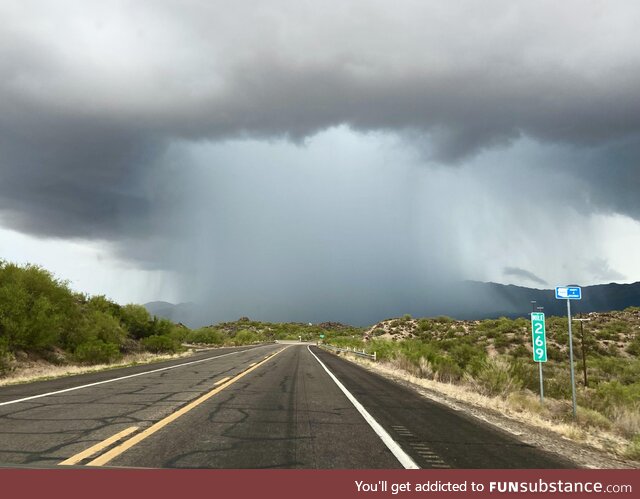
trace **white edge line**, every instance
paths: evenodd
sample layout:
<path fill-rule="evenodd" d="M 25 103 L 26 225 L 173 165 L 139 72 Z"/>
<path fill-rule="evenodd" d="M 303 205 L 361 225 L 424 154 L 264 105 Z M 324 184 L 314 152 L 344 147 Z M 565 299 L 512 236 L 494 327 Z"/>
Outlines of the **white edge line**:
<path fill-rule="evenodd" d="M 90 387 L 136 377 L 158 372 L 174 369 L 180 367 L 196 364 L 252 350 L 257 348 L 261 348 L 261 346 L 256 347 L 244 350 L 232 352 L 221 355 L 175 365 L 134 374 L 116 378 L 113 378 L 97 382 L 41 394 L 13 400 L 0 403 L 0 406 L 8 405 L 27 401 L 49 396 L 68 392 Z"/>
<path fill-rule="evenodd" d="M 364 407 L 344 386 L 319 358 L 311 351 L 309 346 L 307 346 L 308 350 L 324 369 L 345 395 L 355 407 L 365 420 L 402 465 L 406 469 L 421 469 L 413 460 L 374 418 L 370 414 Z"/>

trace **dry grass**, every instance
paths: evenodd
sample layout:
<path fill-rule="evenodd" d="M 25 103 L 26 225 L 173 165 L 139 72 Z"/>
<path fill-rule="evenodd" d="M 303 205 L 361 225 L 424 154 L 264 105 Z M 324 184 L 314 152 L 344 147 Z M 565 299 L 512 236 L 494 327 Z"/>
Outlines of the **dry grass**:
<path fill-rule="evenodd" d="M 5 376 L 0 379 L 0 386 L 4 386 L 30 382 L 67 376 L 94 372 L 134 365 L 145 364 L 166 360 L 176 359 L 189 356 L 193 353 L 189 351 L 177 354 L 158 355 L 145 352 L 126 355 L 118 362 L 109 364 L 100 364 L 89 366 L 63 365 L 55 365 L 42 361 L 34 362 L 24 365 Z"/>
<path fill-rule="evenodd" d="M 633 408 L 617 408 L 613 411 L 612 420 L 615 426 L 628 438 L 632 438 L 636 435 L 640 435 L 640 404 L 639 404 Z"/>

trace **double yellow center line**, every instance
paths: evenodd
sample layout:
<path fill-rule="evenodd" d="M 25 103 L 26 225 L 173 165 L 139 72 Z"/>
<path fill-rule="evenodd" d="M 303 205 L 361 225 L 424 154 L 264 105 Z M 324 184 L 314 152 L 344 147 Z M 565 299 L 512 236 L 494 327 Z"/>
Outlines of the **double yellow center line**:
<path fill-rule="evenodd" d="M 220 380 L 215 383 L 216 388 L 203 395 L 139 433 L 89 462 L 87 466 L 103 466 L 129 449 L 155 433 L 180 417 L 193 409 L 267 362 L 287 348 L 286 347 L 268 356 L 260 362 L 252 364 L 245 370 L 231 378 L 227 377 Z M 59 465 L 74 465 L 92 456 L 116 442 L 136 431 L 139 427 L 130 427 L 107 439 L 59 463 Z"/>

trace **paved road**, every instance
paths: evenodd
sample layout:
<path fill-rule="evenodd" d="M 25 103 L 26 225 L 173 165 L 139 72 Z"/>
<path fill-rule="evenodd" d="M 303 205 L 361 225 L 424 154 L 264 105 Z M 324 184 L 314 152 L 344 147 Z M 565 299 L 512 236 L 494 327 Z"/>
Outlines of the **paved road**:
<path fill-rule="evenodd" d="M 12 466 L 57 466 L 64 462 L 73 465 L 170 468 L 370 468 L 555 468 L 576 467 L 570 462 L 521 443 L 512 436 L 424 398 L 408 389 L 316 348 L 299 345 L 269 345 L 212 351 L 165 365 L 144 366 L 0 389 L 0 464 Z M 91 382 L 100 384 L 16 402 L 27 397 L 82 386 Z M 109 382 L 105 380 L 135 375 Z"/>

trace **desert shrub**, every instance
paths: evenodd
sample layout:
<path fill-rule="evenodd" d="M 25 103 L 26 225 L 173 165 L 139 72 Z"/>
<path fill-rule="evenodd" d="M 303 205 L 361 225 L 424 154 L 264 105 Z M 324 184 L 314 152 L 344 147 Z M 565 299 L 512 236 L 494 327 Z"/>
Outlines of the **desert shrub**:
<path fill-rule="evenodd" d="M 640 433 L 633 438 L 633 439 L 626 448 L 625 453 L 625 457 L 636 460 L 640 460 Z"/>
<path fill-rule="evenodd" d="M 431 363 L 435 372 L 435 379 L 442 382 L 452 383 L 461 379 L 463 374 L 462 369 L 458 366 L 454 360 L 447 356 L 437 355 Z M 418 365 L 421 363 L 419 358 Z"/>
<path fill-rule="evenodd" d="M 75 324 L 73 328 L 66 331 L 63 337 L 62 346 L 69 351 L 75 352 L 79 345 L 92 343 L 95 340 L 99 340 L 105 343 L 113 344 L 117 347 L 124 344 L 126 333 L 122 328 L 118 319 L 112 316 L 107 313 L 96 310 L 87 310 L 81 317 L 79 321 Z"/>
<path fill-rule="evenodd" d="M 132 337 L 136 339 L 144 338 L 156 334 L 153 327 L 153 323 L 150 314 L 142 305 L 129 304 L 121 307 L 120 314 L 121 320 L 124 326 Z"/>
<path fill-rule="evenodd" d="M 122 328 L 118 319 L 105 312 L 93 311 L 85 315 L 84 320 L 86 323 L 84 329 L 86 335 L 91 338 L 96 338 L 105 342 L 120 345 L 124 340 L 126 333 Z"/>
<path fill-rule="evenodd" d="M 237 346 L 255 343 L 260 341 L 260 339 L 256 333 L 250 330 L 242 330 L 237 333 L 233 339 L 233 344 Z"/>
<path fill-rule="evenodd" d="M 512 392 L 518 390 L 522 387 L 522 381 L 512 372 L 512 368 L 509 362 L 501 356 L 494 359 L 489 358 L 473 379 L 478 388 L 486 395 L 497 395 L 505 397 Z"/>
<path fill-rule="evenodd" d="M 23 267 L 0 260 L 0 333 L 6 341 L 5 345 L 10 351 L 23 350 L 27 351 L 46 349 L 58 343 L 64 330 L 72 326 L 77 317 L 78 309 L 75 296 L 68 288 L 67 284 L 54 278 L 49 272 L 37 266 L 27 265 Z"/>
<path fill-rule="evenodd" d="M 601 413 L 594 410 L 578 406 L 576 415 L 578 423 L 584 426 L 603 429 L 610 429 L 612 425 L 611 421 L 605 416 Z"/>
<path fill-rule="evenodd" d="M 640 336 L 637 336 L 627 345 L 626 350 L 628 354 L 638 357 L 640 357 Z"/>
<path fill-rule="evenodd" d="M 86 299 L 86 305 L 89 309 L 96 310 L 101 312 L 106 313 L 114 317 L 120 317 L 120 312 L 122 307 L 118 304 L 108 299 L 103 295 L 98 295 L 96 296 L 92 296 Z"/>
<path fill-rule="evenodd" d="M 521 358 L 526 358 L 530 356 L 531 354 L 524 344 L 519 344 L 513 349 L 511 353 L 514 357 Z"/>
<path fill-rule="evenodd" d="M 430 343 L 415 339 L 409 339 L 399 343 L 399 350 L 408 360 L 416 366 L 418 366 L 421 357 L 423 357 L 433 363 L 434 363 L 435 358 L 438 354 L 438 350 Z"/>
<path fill-rule="evenodd" d="M 521 383 L 522 387 L 534 391 L 539 391 L 539 368 L 537 364 L 529 360 L 525 360 L 521 358 L 511 357 L 508 361 L 509 363 L 511 375 Z"/>
<path fill-rule="evenodd" d="M 410 360 L 401 352 L 396 352 L 394 356 L 389 360 L 390 364 L 395 368 L 402 371 L 406 372 L 415 376 L 420 376 L 420 368 L 418 362 L 418 365 Z"/>
<path fill-rule="evenodd" d="M 5 340 L 4 338 L 0 337 L 0 376 L 6 374 L 10 370 L 10 366 L 11 356 Z"/>
<path fill-rule="evenodd" d="M 509 394 L 507 398 L 510 406 L 520 412 L 525 412 L 540 415 L 544 417 L 550 417 L 550 412 L 548 408 L 548 401 L 547 404 L 541 402 L 539 396 L 525 391 L 518 391 Z"/>
<path fill-rule="evenodd" d="M 610 356 L 604 357 L 596 357 L 587 359 L 588 364 L 598 370 L 599 377 L 606 380 L 616 378 L 622 374 L 626 363 L 622 362 L 618 359 Z"/>
<path fill-rule="evenodd" d="M 375 337 L 380 336 L 385 334 L 385 330 L 381 328 L 377 328 L 372 331 L 372 336 Z"/>
<path fill-rule="evenodd" d="M 626 362 L 622 359 L 620 359 L 620 363 L 622 368 L 617 376 L 617 380 L 626 385 L 631 385 L 637 382 L 640 378 L 640 360 L 628 361 Z"/>
<path fill-rule="evenodd" d="M 170 335 L 175 327 L 175 324 L 169 320 L 164 318 L 159 318 L 154 316 L 151 322 L 151 328 L 154 335 Z"/>
<path fill-rule="evenodd" d="M 495 336 L 494 341 L 494 347 L 500 351 L 504 350 L 511 342 L 509 338 L 504 333 L 500 333 Z"/>
<path fill-rule="evenodd" d="M 614 320 L 606 323 L 604 327 L 600 331 L 600 336 L 605 339 L 617 340 L 620 334 L 626 334 L 630 332 L 630 326 L 627 322 L 619 320 Z"/>
<path fill-rule="evenodd" d="M 224 343 L 224 337 L 222 333 L 216 329 L 212 328 L 203 328 L 193 331 L 187 335 L 186 340 L 191 343 L 215 345 L 220 345 Z"/>
<path fill-rule="evenodd" d="M 447 316 L 439 316 L 434 320 L 437 322 L 445 324 L 449 324 L 453 322 L 454 320 L 451 318 Z"/>
<path fill-rule="evenodd" d="M 544 380 L 545 388 L 545 395 L 551 398 L 564 399 L 569 399 L 571 396 L 571 390 L 570 373 L 568 368 L 554 369 L 550 365 L 549 368 L 545 370 Z"/>
<path fill-rule="evenodd" d="M 501 317 L 496 321 L 495 328 L 499 333 L 505 334 L 513 332 L 517 330 L 517 326 L 515 322 L 505 317 Z"/>
<path fill-rule="evenodd" d="M 179 342 L 175 339 L 168 335 L 152 335 L 142 340 L 142 344 L 145 349 L 153 353 L 172 353 L 180 351 L 182 348 Z"/>
<path fill-rule="evenodd" d="M 591 401 L 592 408 L 606 414 L 615 407 L 637 407 L 640 397 L 640 381 L 630 385 L 623 385 L 618 380 L 608 382 L 600 383 L 596 388 Z"/>
<path fill-rule="evenodd" d="M 330 338 L 330 343 L 335 346 L 343 348 L 350 348 L 355 347 L 359 349 L 363 349 L 364 344 L 360 337 L 354 338 L 350 337 L 346 337 L 338 337 Z M 297 339 L 297 336 L 293 337 L 292 335 L 292 339 Z"/>
<path fill-rule="evenodd" d="M 607 411 L 611 420 L 612 420 L 615 428 L 623 435 L 628 438 L 630 438 L 637 434 L 640 434 L 640 400 L 636 403 L 627 407 L 614 407 Z"/>
<path fill-rule="evenodd" d="M 120 358 L 120 350 L 118 344 L 107 343 L 99 339 L 93 339 L 77 346 L 73 356 L 76 361 L 82 363 L 87 364 L 110 363 Z"/>
<path fill-rule="evenodd" d="M 548 359 L 558 362 L 568 361 L 568 354 L 565 353 L 556 346 L 547 342 L 547 355 Z"/>
<path fill-rule="evenodd" d="M 451 358 L 458 366 L 462 370 L 474 374 L 481 369 L 486 358 L 486 350 L 465 343 L 454 345 L 449 352 Z"/>
<path fill-rule="evenodd" d="M 435 377 L 436 372 L 433 366 L 428 360 L 423 357 L 420 357 L 418 365 L 418 371 L 419 377 L 423 378 L 432 379 Z"/>
<path fill-rule="evenodd" d="M 379 340 L 373 340 L 368 344 L 366 349 L 368 353 L 376 352 L 377 360 L 391 360 L 395 355 L 398 351 L 398 343 L 392 342 L 392 341 L 377 339 Z"/>
<path fill-rule="evenodd" d="M 435 327 L 435 322 L 429 319 L 419 319 L 418 322 L 418 328 L 419 330 L 424 332 L 428 331 L 432 331 Z"/>

